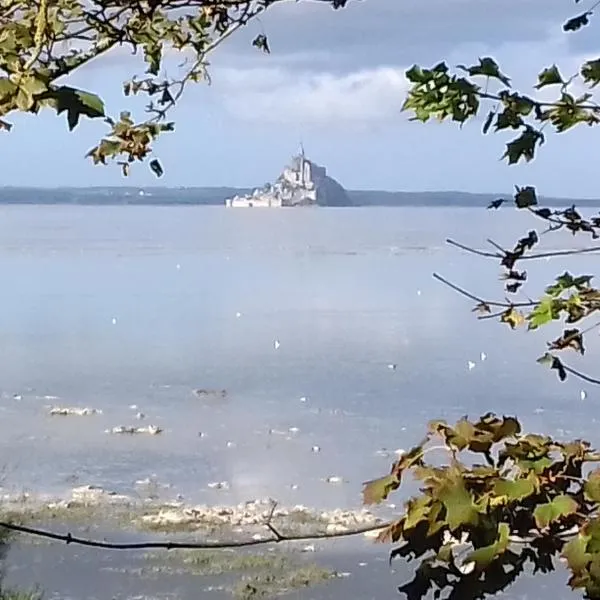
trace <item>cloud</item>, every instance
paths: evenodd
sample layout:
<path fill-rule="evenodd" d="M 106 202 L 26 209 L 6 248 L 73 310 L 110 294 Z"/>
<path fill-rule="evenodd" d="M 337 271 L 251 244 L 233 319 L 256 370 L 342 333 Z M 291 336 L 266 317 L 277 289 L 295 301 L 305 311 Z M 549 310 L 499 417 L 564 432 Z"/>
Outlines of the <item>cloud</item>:
<path fill-rule="evenodd" d="M 281 67 L 241 69 L 226 67 L 214 71 L 214 91 L 220 95 L 223 107 L 233 116 L 241 120 L 258 121 L 279 124 L 294 122 L 304 125 L 317 125 L 322 127 L 363 126 L 388 120 L 393 116 L 398 119 L 403 97 L 408 89 L 403 67 L 381 66 L 376 68 L 361 70 L 344 74 L 336 74 L 325 71 L 314 72 L 307 70 L 298 72 L 293 69 Z"/>
<path fill-rule="evenodd" d="M 262 18 L 251 23 L 230 40 L 224 49 L 227 54 L 247 55 L 250 41 L 258 33 L 267 33 L 274 54 L 284 55 L 303 51 L 307 48 L 328 54 L 330 65 L 340 66 L 345 69 L 375 67 L 378 62 L 405 64 L 416 53 L 425 61 L 439 60 L 455 47 L 464 43 L 490 43 L 497 45 L 504 43 L 543 41 L 548 26 L 553 26 L 558 33 L 566 17 L 572 12 L 563 0 L 551 0 L 541 3 L 537 0 L 522 0 L 507 10 L 505 5 L 495 0 L 351 0 L 344 9 L 334 11 L 324 2 L 299 1 L 284 2 L 274 5 Z"/>
<path fill-rule="evenodd" d="M 307 49 L 303 52 L 279 56 L 275 54 L 268 56 L 259 55 L 236 61 L 227 56 L 221 64 L 217 61 L 212 68 L 213 92 L 221 107 L 231 116 L 247 122 L 321 127 L 329 130 L 342 127 L 371 127 L 376 124 L 398 124 L 407 120 L 400 111 L 408 86 L 404 74 L 408 65 L 414 62 L 427 66 L 434 64 L 424 61 L 416 50 L 409 63 L 381 63 L 370 66 L 356 66 L 343 70 L 319 61 L 324 58 L 319 50 Z M 538 91 L 533 90 L 539 72 L 553 63 L 558 65 L 565 78 L 571 77 L 587 57 L 572 52 L 568 36 L 552 27 L 547 27 L 544 38 L 536 42 L 473 42 L 460 44 L 441 57 L 452 68 L 461 63 L 472 64 L 477 62 L 478 57 L 491 56 L 497 60 L 502 70 L 511 77 L 515 89 L 545 101 L 555 99 L 558 92 L 554 87 Z M 581 86 L 575 84 L 571 92 L 581 94 Z M 492 81 L 489 90 L 494 91 L 497 87 Z"/>

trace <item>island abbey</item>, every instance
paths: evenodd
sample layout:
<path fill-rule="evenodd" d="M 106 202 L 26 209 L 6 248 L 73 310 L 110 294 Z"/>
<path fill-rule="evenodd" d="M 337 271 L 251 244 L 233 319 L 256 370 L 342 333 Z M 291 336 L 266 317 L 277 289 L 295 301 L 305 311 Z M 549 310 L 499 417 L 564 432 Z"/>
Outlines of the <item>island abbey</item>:
<path fill-rule="evenodd" d="M 299 153 L 292 157 L 291 163 L 286 167 L 275 181 L 255 190 L 251 194 L 225 199 L 226 207 L 235 207 L 251 208 L 255 207 L 272 208 L 318 206 L 348 206 L 348 199 L 345 189 L 335 180 L 327 175 L 326 168 L 318 165 L 305 156 L 304 149 L 301 144 Z"/>

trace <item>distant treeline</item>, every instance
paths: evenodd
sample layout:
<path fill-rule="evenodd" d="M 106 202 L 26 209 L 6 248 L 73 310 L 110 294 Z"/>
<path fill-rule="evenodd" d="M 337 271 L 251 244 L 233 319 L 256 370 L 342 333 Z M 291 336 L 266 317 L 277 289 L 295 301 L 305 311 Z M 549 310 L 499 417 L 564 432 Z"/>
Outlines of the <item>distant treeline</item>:
<path fill-rule="evenodd" d="M 5 187 L 0 189 L 0 204 L 38 204 L 42 205 L 63 204 L 86 205 L 157 205 L 161 206 L 178 205 L 203 205 L 222 206 L 226 197 L 252 192 L 251 188 L 215 187 L 174 188 L 154 187 L 137 188 L 131 187 L 51 188 L 35 188 Z M 442 207 L 478 207 L 487 206 L 491 201 L 501 197 L 510 199 L 510 194 L 478 194 L 450 191 L 414 192 L 394 192 L 371 190 L 348 190 L 351 206 L 358 207 L 378 206 L 393 207 L 411 206 Z M 591 207 L 600 206 L 600 199 L 580 199 L 540 198 L 540 202 L 547 206 L 563 207 L 572 204 Z"/>

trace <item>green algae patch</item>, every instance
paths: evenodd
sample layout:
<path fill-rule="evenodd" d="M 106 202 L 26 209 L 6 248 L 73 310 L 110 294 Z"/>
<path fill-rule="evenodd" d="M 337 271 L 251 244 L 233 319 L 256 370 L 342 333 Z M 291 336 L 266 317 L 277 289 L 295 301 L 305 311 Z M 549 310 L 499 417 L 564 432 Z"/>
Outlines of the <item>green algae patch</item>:
<path fill-rule="evenodd" d="M 245 577 L 235 585 L 232 591 L 235 600 L 248 600 L 277 597 L 292 591 L 313 586 L 336 577 L 336 573 L 319 565 L 309 565 L 299 566 L 283 573 L 262 573 Z"/>
<path fill-rule="evenodd" d="M 43 596 L 42 592 L 38 590 L 22 590 L 9 588 L 0 590 L 0 600 L 42 600 Z"/>
<path fill-rule="evenodd" d="M 222 577 L 225 589 L 229 590 L 234 598 L 242 600 L 254 598 L 272 598 L 296 589 L 309 587 L 335 577 L 335 572 L 316 564 L 308 563 L 300 557 L 299 553 L 278 551 L 252 552 L 236 550 L 199 550 L 195 551 L 171 551 L 167 553 L 155 552 L 146 555 L 146 559 L 153 565 L 151 569 L 152 573 L 177 574 L 185 573 L 202 577 Z"/>

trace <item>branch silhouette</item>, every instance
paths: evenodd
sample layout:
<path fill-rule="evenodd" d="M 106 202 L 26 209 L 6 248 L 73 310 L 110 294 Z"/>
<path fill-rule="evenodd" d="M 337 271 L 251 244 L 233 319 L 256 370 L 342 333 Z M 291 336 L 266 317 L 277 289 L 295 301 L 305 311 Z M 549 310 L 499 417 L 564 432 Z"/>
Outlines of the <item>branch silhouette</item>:
<path fill-rule="evenodd" d="M 521 256 L 518 261 L 539 259 L 562 256 L 566 256 L 600 252 L 600 246 L 593 246 L 588 248 L 578 249 L 569 249 L 530 254 Z M 503 249 L 504 255 L 499 252 L 491 252 L 477 249 L 448 238 L 446 239 L 446 243 L 470 253 L 487 258 L 502 259 L 507 251 Z M 491 240 L 487 240 L 492 244 L 497 245 Z"/>
<path fill-rule="evenodd" d="M 521 307 L 534 307 L 539 305 L 540 303 L 532 300 L 524 302 L 507 302 L 489 301 L 468 291 L 446 279 L 437 273 L 433 273 L 434 278 L 460 294 L 478 303 L 478 306 L 493 307 L 500 307 L 508 310 Z M 555 357 L 566 372 L 588 383 L 595 385 L 600 385 L 600 379 L 588 375 L 569 366 L 559 359 Z M 600 327 L 600 321 L 595 324 L 564 338 L 565 345 L 576 337 L 583 334 L 588 333 L 594 329 Z M 492 312 L 487 311 L 489 314 L 478 315 L 478 319 L 482 320 L 500 317 L 506 311 Z"/>
<path fill-rule="evenodd" d="M 437 273 L 433 273 L 433 277 L 460 294 L 474 301 L 487 306 L 492 307 L 514 308 L 521 307 L 532 307 L 540 303 L 535 301 L 515 302 L 511 302 L 489 301 L 477 296 L 448 280 Z"/>
<path fill-rule="evenodd" d="M 70 533 L 62 534 L 47 530 L 6 522 L 0 522 L 0 528 L 41 538 L 82 546 L 102 549 L 121 550 L 164 549 L 168 550 L 175 549 L 226 549 L 258 546 L 289 541 L 306 541 L 324 539 L 333 539 L 349 537 L 363 534 L 385 528 L 391 525 L 392 521 L 339 532 L 321 532 L 309 534 L 293 535 L 287 535 L 279 532 L 268 519 L 265 525 L 272 533 L 273 537 L 258 539 L 222 541 L 192 542 L 155 541 L 130 543 L 120 543 L 97 540 L 75 536 Z"/>

